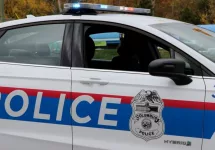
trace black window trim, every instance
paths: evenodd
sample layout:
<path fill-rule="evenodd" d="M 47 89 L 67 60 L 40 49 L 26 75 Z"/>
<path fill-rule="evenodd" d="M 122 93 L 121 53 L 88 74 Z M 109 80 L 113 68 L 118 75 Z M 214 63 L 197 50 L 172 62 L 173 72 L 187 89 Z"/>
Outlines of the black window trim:
<path fill-rule="evenodd" d="M 79 23 L 78 23 L 75 21 L 74 21 L 72 39 L 72 54 L 71 63 L 71 67 L 84 67 L 84 63 L 83 44 L 84 36 L 81 35 L 84 33 L 83 28 L 83 24 Z"/>
<path fill-rule="evenodd" d="M 2 30 L 1 32 L 0 30 L 0 37 L 1 39 L 2 35 L 3 37 L 6 32 L 6 30 Z"/>
<path fill-rule="evenodd" d="M 62 46 L 61 55 L 60 66 L 62 66 L 71 67 L 72 63 L 71 59 L 72 57 L 72 41 L 73 37 L 74 25 L 73 23 L 67 23 L 66 22 L 65 27 L 63 38 Z"/>
<path fill-rule="evenodd" d="M 78 23 L 83 24 L 83 31 L 84 29 L 84 24 L 86 24 L 109 25 L 123 28 L 128 29 L 133 31 L 138 32 L 148 37 L 161 43 L 162 43 L 180 54 L 196 66 L 200 70 L 197 72 L 201 72 L 202 75 L 192 75 L 195 76 L 199 76 L 208 75 L 210 77 L 215 77 L 215 74 L 208 69 L 204 65 L 199 62 L 194 58 L 191 56 L 190 56 L 184 52 L 179 48 L 175 46 L 169 42 L 162 39 L 161 38 L 146 31 L 144 31 L 138 28 L 136 28 L 132 26 L 122 24 L 113 22 L 102 21 L 88 20 L 75 20 L 75 23 Z M 84 47 L 84 44 L 81 40 L 82 48 Z M 82 33 L 82 37 L 83 35 L 85 33 Z M 84 63 L 82 62 L 81 62 L 82 64 Z"/>
<path fill-rule="evenodd" d="M 71 38 L 72 34 L 74 33 L 67 34 L 66 32 L 66 28 L 67 30 L 68 26 L 73 26 L 74 22 L 74 20 L 51 20 L 47 21 L 43 21 L 27 23 L 15 25 L 1 28 L 0 31 L 0 38 L 8 31 L 10 30 L 22 28 L 29 27 L 37 26 L 42 25 L 62 24 L 65 24 L 65 27 L 63 35 L 63 42 L 62 46 L 61 55 L 60 66 L 51 66 L 56 68 L 63 67 L 71 67 L 71 48 L 72 43 L 69 43 L 70 47 L 70 51 L 69 52 L 66 46 L 67 44 L 65 40 L 67 38 Z M 38 65 L 36 64 L 30 64 L 28 65 L 34 66 Z M 44 66 L 50 66 L 48 65 L 41 65 Z M 19 63 L 22 64 L 26 64 L 24 63 Z M 8 62 L 6 63 L 11 63 L 9 62 Z M 63 61 L 66 60 L 68 61 Z M 70 37 L 68 37 L 69 35 Z M 70 57 L 68 57 L 69 55 Z"/>

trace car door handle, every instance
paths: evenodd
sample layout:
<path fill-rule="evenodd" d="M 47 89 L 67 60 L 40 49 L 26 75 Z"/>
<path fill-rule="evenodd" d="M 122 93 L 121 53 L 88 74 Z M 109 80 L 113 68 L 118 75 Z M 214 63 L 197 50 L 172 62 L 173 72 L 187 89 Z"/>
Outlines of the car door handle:
<path fill-rule="evenodd" d="M 96 78 L 91 78 L 88 80 L 81 80 L 80 83 L 89 85 L 92 84 L 106 85 L 110 82 L 104 81 L 100 80 L 102 79 Z"/>

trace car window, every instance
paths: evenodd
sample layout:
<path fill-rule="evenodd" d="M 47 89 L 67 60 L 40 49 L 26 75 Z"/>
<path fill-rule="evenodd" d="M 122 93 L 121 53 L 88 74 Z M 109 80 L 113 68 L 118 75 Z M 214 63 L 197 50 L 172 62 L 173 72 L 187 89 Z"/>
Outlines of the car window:
<path fill-rule="evenodd" d="M 0 61 L 31 64 L 47 65 L 60 66 L 61 51 L 64 32 L 65 26 L 65 24 L 50 24 L 48 25 L 42 25 L 32 26 L 20 28 L 9 30 L 1 37 L 0 42 L 0 48 L 1 46 L 0 55 Z"/>
<path fill-rule="evenodd" d="M 171 56 L 170 48 L 166 49 L 168 48 L 159 47 L 161 46 L 156 46 L 157 49 L 159 53 L 161 59 L 172 58 L 179 60 L 181 60 L 187 63 L 188 63 L 188 60 L 183 56 L 177 52 L 173 50 L 172 51 L 172 55 L 174 56 Z"/>
<path fill-rule="evenodd" d="M 215 62 L 215 44 L 214 46 L 215 40 L 215 33 L 205 29 L 199 27 L 194 25 L 183 23 L 163 23 L 159 24 L 155 24 L 151 25 L 153 27 L 171 36 L 190 47 L 196 51 L 210 60 L 214 62 Z"/>
<path fill-rule="evenodd" d="M 163 59 L 168 58 L 172 58 L 182 60 L 186 63 L 187 70 L 189 70 L 185 72 L 190 75 L 201 75 L 201 71 L 199 67 L 191 61 L 186 59 L 182 54 L 177 52 L 165 44 L 151 38 L 138 32 L 133 31 L 119 27 L 112 26 L 106 25 L 95 25 L 87 24 L 85 28 L 84 46 L 84 67 L 89 68 L 99 69 L 127 71 L 144 72 L 148 72 L 148 67 L 150 63 L 154 60 L 162 58 Z M 115 36 L 117 35 L 117 38 L 113 37 Z"/>
<path fill-rule="evenodd" d="M 93 58 L 94 59 L 110 60 L 109 61 L 111 60 L 118 55 L 117 52 L 117 47 L 119 46 L 120 42 L 120 37 L 121 33 L 117 32 L 107 32 L 105 33 L 99 33 L 90 35 L 90 36 L 93 40 L 95 45 L 95 54 Z"/>
<path fill-rule="evenodd" d="M 161 59 L 162 58 L 171 58 L 170 51 L 166 49 L 159 46 L 156 47 L 159 53 Z"/>
<path fill-rule="evenodd" d="M 103 25 L 87 25 L 86 28 L 84 47 L 85 47 L 85 56 L 86 62 L 85 60 L 86 67 L 90 68 L 103 69 L 117 70 L 132 71 L 141 71 L 141 69 L 139 61 L 137 57 L 137 52 L 141 50 L 141 48 L 137 46 L 145 42 L 140 43 L 134 38 L 137 38 L 138 33 L 122 28 L 113 26 Z M 150 58 L 149 56 L 146 58 Z M 148 68 L 144 68 L 145 70 Z M 135 49 L 137 50 L 136 52 Z"/>

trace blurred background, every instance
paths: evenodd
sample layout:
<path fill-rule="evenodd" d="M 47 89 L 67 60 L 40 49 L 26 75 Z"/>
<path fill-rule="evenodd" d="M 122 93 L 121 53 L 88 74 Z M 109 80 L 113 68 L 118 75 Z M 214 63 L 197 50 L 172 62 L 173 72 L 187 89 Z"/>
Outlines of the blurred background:
<path fill-rule="evenodd" d="M 86 2 L 93 3 L 98 3 L 115 5 L 119 5 L 135 7 L 148 8 L 152 9 L 153 15 L 156 16 L 174 19 L 184 21 L 189 23 L 198 24 L 215 24 L 215 0 L 85 0 Z M 26 15 L 33 14 L 31 15 L 38 16 L 51 15 L 58 14 L 62 12 L 63 4 L 71 0 L 0 0 L 0 13 L 1 21 L 5 21 L 17 19 L 26 18 Z"/>

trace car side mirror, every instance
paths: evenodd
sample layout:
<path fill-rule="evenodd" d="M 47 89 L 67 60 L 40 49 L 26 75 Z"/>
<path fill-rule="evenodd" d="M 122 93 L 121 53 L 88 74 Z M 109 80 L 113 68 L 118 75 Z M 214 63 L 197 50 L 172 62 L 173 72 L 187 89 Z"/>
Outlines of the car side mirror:
<path fill-rule="evenodd" d="M 174 81 L 176 85 L 186 85 L 191 83 L 192 81 L 192 79 L 185 74 L 185 69 L 186 65 L 184 61 L 173 59 L 159 59 L 155 60 L 150 63 L 148 68 L 149 70 L 150 75 L 155 76 L 166 77 L 170 78 Z"/>

